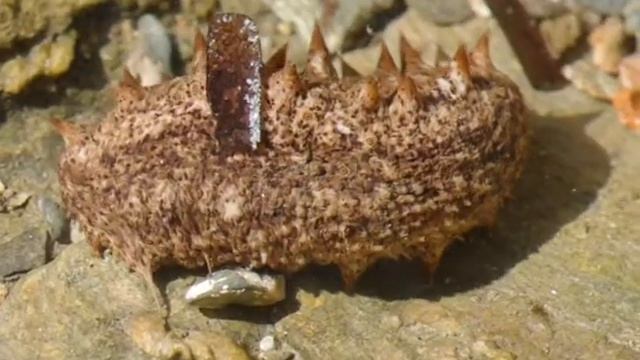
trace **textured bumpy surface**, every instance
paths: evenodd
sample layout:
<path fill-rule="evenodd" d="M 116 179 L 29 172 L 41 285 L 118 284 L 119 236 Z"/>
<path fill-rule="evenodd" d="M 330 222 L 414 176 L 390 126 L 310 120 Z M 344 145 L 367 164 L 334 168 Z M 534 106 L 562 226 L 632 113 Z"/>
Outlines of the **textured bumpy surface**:
<path fill-rule="evenodd" d="M 434 68 L 422 65 L 419 54 L 402 40 L 402 70 L 397 69 L 384 45 L 377 72 L 369 76 L 337 77 L 318 29 L 312 38 L 306 70 L 301 73 L 284 59 L 284 51 L 279 52 L 259 71 L 259 51 L 246 42 L 254 41 L 251 27 L 242 29 L 251 21 L 238 15 L 219 15 L 211 26 L 232 20 L 237 26 L 224 25 L 225 36 L 210 30 L 207 46 L 200 36 L 191 74 L 145 89 L 126 73 L 119 90 L 117 108 L 95 128 L 81 128 L 60 120 L 53 122 L 68 143 L 60 161 L 60 177 L 63 199 L 70 214 L 80 222 L 96 252 L 109 249 L 146 277 L 161 266 L 176 264 L 190 268 L 238 264 L 290 273 L 310 263 L 338 265 L 349 287 L 369 265 L 382 258 L 422 258 L 429 270 L 435 269 L 446 246 L 472 228 L 491 224 L 522 170 L 527 144 L 525 110 L 520 93 L 513 83 L 494 68 L 489 58 L 487 39 L 483 37 L 470 54 L 462 47 L 451 61 Z M 220 128 L 247 131 L 234 144 Z M 235 63 L 213 47 L 234 47 Z M 262 86 L 243 86 L 234 75 L 247 74 L 247 84 L 258 79 Z M 216 73 L 231 84 L 227 88 L 216 85 Z M 255 142 L 255 117 L 259 115 L 259 141 Z M 223 115 L 236 112 L 238 119 Z M 228 35 L 235 28 L 239 36 Z"/>

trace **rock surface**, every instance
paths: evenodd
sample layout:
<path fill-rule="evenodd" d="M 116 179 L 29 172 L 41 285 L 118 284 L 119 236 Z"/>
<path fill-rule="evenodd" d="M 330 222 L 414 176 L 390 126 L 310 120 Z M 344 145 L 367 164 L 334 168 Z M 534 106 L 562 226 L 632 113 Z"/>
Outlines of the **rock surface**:
<path fill-rule="evenodd" d="M 609 100 L 613 97 L 620 87 L 620 82 L 617 78 L 607 74 L 587 59 L 580 59 L 562 67 L 562 73 L 575 87 L 583 91 L 593 97 L 598 99 Z"/>
<path fill-rule="evenodd" d="M 551 54 L 555 59 L 559 59 L 569 49 L 574 46 L 575 46 L 582 34 L 582 27 L 580 19 L 576 14 L 569 13 L 564 15 L 553 18 L 543 20 L 539 26 L 540 32 Z"/>
<path fill-rule="evenodd" d="M 149 359 L 156 358 L 201 359 L 223 358 L 302 359 L 326 358 L 455 359 L 636 359 L 640 357 L 640 320 L 636 314 L 640 304 L 640 248 L 637 243 L 640 230 L 639 138 L 616 122 L 615 110 L 572 87 L 542 93 L 531 88 L 503 35 L 491 19 L 476 19 L 456 26 L 436 26 L 411 9 L 390 24 L 381 35 L 396 53 L 400 31 L 427 57 L 433 53 L 433 44 L 439 44 L 445 53 L 452 54 L 460 42 L 473 46 L 479 35 L 488 30 L 496 66 L 517 81 L 531 110 L 533 144 L 530 161 L 515 196 L 492 231 L 478 231 L 448 251 L 432 285 L 427 284 L 419 264 L 383 262 L 369 271 L 351 296 L 342 291 L 338 270 L 331 268 L 313 268 L 291 277 L 286 301 L 265 309 L 230 308 L 222 310 L 199 310 L 185 302 L 184 293 L 202 273 L 168 270 L 155 277 L 171 309 L 166 326 L 145 281 L 108 256 L 95 258 L 84 240 L 68 246 L 55 260 L 26 274 L 14 285 L 0 284 L 0 359 Z M 11 109 L 6 122 L 0 124 L 0 174 L 7 187 L 57 200 L 55 161 L 62 143 L 45 121 L 49 117 L 72 117 L 85 122 L 98 117 L 109 107 L 107 91 L 70 91 L 69 100 L 48 109 Z M 28 202 L 24 208 L 0 215 L 0 246 L 6 246 L 28 229 L 50 226 L 36 200 Z M 371 70 L 377 57 L 378 45 L 345 54 L 357 70 Z"/>
<path fill-rule="evenodd" d="M 437 24 L 446 25 L 458 23 L 468 19 L 474 14 L 469 4 L 468 0 L 434 0 L 430 1 L 416 0 L 407 0 L 406 2 L 409 7 L 416 11 L 427 20 Z"/>
<path fill-rule="evenodd" d="M 37 267 L 45 264 L 47 260 L 48 237 L 46 232 L 42 229 L 35 228 L 27 230 L 18 236 L 6 242 L 0 244 L 0 253 L 2 256 L 0 259 L 0 278 L 26 272 Z"/>
<path fill-rule="evenodd" d="M 18 56 L 4 63 L 0 67 L 0 92 L 4 92 L 10 94 L 16 94 L 20 92 L 30 83 L 35 79 L 40 76 L 56 77 L 64 73 L 68 70 L 75 55 L 76 34 L 74 31 L 70 31 L 54 38 L 48 38 L 32 48 L 29 52 L 27 56 Z"/>
<path fill-rule="evenodd" d="M 5 49 L 9 48 L 17 41 L 27 40 L 43 33 L 51 35 L 64 31 L 69 25 L 75 15 L 86 9 L 106 1 L 104 0 L 58 0 L 54 1 L 38 0 L 7 0 L 0 3 L 0 49 Z"/>

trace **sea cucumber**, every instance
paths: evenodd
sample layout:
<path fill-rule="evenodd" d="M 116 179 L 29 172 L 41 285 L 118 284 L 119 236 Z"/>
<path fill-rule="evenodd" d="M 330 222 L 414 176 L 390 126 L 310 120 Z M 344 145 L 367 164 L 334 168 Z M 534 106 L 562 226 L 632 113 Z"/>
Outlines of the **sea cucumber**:
<path fill-rule="evenodd" d="M 109 249 L 148 279 L 162 266 L 176 265 L 191 268 L 237 265 L 271 269 L 288 275 L 310 264 L 337 264 L 348 288 L 372 264 L 382 258 L 420 258 L 431 272 L 435 270 L 446 247 L 475 227 L 492 225 L 522 172 L 528 147 L 525 105 L 517 86 L 491 64 L 487 35 L 482 37 L 470 53 L 462 46 L 448 63 L 431 68 L 420 61 L 420 54 L 401 37 L 402 68 L 398 68 L 383 43 L 377 71 L 369 76 L 337 76 L 318 26 L 312 37 L 306 68 L 300 73 L 281 50 L 263 65 L 254 21 L 239 14 L 217 14 L 211 21 L 207 42 L 197 35 L 195 54 L 190 73 L 145 89 L 127 71 L 117 93 L 117 107 L 94 127 L 84 127 L 60 120 L 51 121 L 67 142 L 58 167 L 63 201 L 72 218 L 80 223 L 97 254 Z"/>

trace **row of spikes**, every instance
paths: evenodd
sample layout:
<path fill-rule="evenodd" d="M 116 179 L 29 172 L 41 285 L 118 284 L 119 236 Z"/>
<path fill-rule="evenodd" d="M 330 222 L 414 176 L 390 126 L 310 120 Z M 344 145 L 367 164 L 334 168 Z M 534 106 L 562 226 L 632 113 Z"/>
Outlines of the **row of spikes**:
<path fill-rule="evenodd" d="M 415 99 L 416 95 L 416 85 L 408 74 L 422 71 L 429 67 L 421 60 L 421 53 L 411 46 L 405 36 L 400 35 L 400 50 L 401 68 L 398 68 L 386 44 L 382 42 L 380 55 L 374 77 L 365 77 L 359 92 L 359 99 L 366 109 L 373 110 L 377 108 L 381 97 L 387 97 L 394 94 L 406 100 Z M 490 58 L 489 41 L 488 34 L 484 33 L 480 38 L 472 51 L 468 53 L 464 45 L 459 47 L 452 59 L 447 59 L 450 65 L 450 72 L 455 74 L 467 84 L 472 84 L 471 69 L 473 65 L 474 73 L 485 76 L 495 69 Z M 303 75 L 307 83 L 314 83 L 337 78 L 336 72 L 332 65 L 331 57 L 319 27 L 316 25 L 311 38 L 305 71 Z M 277 71 L 283 70 L 288 83 L 295 87 L 299 87 L 302 82 L 294 64 L 288 63 L 286 58 L 287 44 L 275 52 L 265 64 L 264 73 L 266 79 Z M 381 90 L 374 78 L 395 77 L 397 80 L 395 89 L 387 89 L 386 94 L 381 94 Z M 343 76 L 363 76 L 342 61 Z"/>
<path fill-rule="evenodd" d="M 405 36 L 400 35 L 400 48 L 401 70 L 396 64 L 386 44 L 383 41 L 376 70 L 376 74 L 383 76 L 397 76 L 403 79 L 407 73 L 417 72 L 426 67 L 421 58 L 421 53 L 411 46 Z M 305 72 L 306 79 L 311 83 L 319 82 L 338 77 L 331 61 L 332 57 L 329 51 L 320 28 L 316 23 L 309 46 Z M 488 36 L 485 32 L 480 38 L 475 47 L 469 55 L 464 45 L 460 46 L 453 57 L 453 62 L 455 70 L 460 72 L 465 81 L 471 82 L 471 63 L 475 66 L 480 73 L 487 73 L 494 69 L 490 56 Z M 204 73 L 206 69 L 206 42 L 203 35 L 198 30 L 194 43 L 194 55 L 191 65 L 192 73 Z M 263 75 L 266 80 L 274 73 L 284 68 L 287 63 L 286 54 L 289 46 L 284 45 L 273 54 L 265 64 L 263 70 Z M 138 98 L 144 96 L 144 89 L 138 80 L 125 68 L 119 88 L 119 93 L 125 92 L 130 93 Z M 345 61 L 341 59 L 343 76 L 361 76 L 358 72 L 348 65 Z"/>
<path fill-rule="evenodd" d="M 382 43 L 381 50 L 376 72 L 380 74 L 401 76 L 411 72 L 417 72 L 428 66 L 423 63 L 420 52 L 415 49 L 408 41 L 405 36 L 400 35 L 400 50 L 401 70 L 396 64 L 386 44 Z M 305 73 L 310 77 L 312 82 L 315 80 L 319 81 L 338 77 L 331 63 L 331 56 L 319 27 L 316 23 L 311 39 L 309 47 Z M 490 56 L 488 35 L 486 33 L 481 36 L 472 52 L 468 53 L 464 45 L 460 46 L 452 58 L 465 77 L 471 77 L 470 64 L 474 64 L 482 72 L 487 72 L 494 69 Z M 284 45 L 272 55 L 265 65 L 265 74 L 269 75 L 285 66 L 286 60 L 287 45 Z M 342 60 L 343 75 L 361 75 Z"/>

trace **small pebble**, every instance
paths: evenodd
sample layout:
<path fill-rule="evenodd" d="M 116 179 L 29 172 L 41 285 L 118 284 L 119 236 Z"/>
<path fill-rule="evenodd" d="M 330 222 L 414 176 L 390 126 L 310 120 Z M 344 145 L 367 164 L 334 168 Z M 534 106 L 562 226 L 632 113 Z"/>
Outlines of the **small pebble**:
<path fill-rule="evenodd" d="M 589 36 L 589 43 L 592 49 L 593 62 L 605 72 L 615 74 L 618 70 L 618 66 L 624 55 L 625 51 L 624 47 L 625 37 L 624 25 L 621 19 L 617 17 L 609 17 L 600 25 L 593 30 Z"/>
<path fill-rule="evenodd" d="M 22 192 L 16 192 L 16 191 L 6 187 L 4 184 L 0 183 L 0 212 L 6 212 L 14 210 L 22 207 L 26 205 L 31 196 L 32 195 Z"/>
<path fill-rule="evenodd" d="M 70 238 L 72 243 L 76 243 L 81 242 L 86 240 L 86 239 L 85 235 L 80 226 L 76 221 L 71 221 L 70 226 Z"/>
<path fill-rule="evenodd" d="M 640 89 L 640 53 L 637 53 L 626 57 L 620 62 L 619 69 L 619 78 L 622 85 L 624 87 L 627 89 Z"/>
<path fill-rule="evenodd" d="M 614 97 L 612 102 L 618 116 L 618 120 L 627 127 L 633 130 L 640 129 L 640 90 L 621 89 Z"/>
<path fill-rule="evenodd" d="M 190 287 L 185 294 L 185 298 L 189 303 L 202 308 L 214 309 L 223 307 L 229 304 L 236 304 L 250 306 L 262 306 L 271 305 L 284 299 L 285 295 L 285 280 L 283 275 L 261 275 L 255 272 L 241 268 L 235 269 L 224 269 L 212 273 L 206 278 L 198 282 Z"/>
<path fill-rule="evenodd" d="M 271 351 L 275 348 L 275 340 L 273 336 L 264 336 L 259 343 L 259 347 L 260 351 L 264 352 Z"/>
<path fill-rule="evenodd" d="M 60 240 L 68 225 L 67 219 L 64 211 L 60 205 L 49 197 L 43 196 L 38 198 L 37 204 L 45 220 L 49 226 L 49 230 L 52 240 L 56 241 Z"/>

